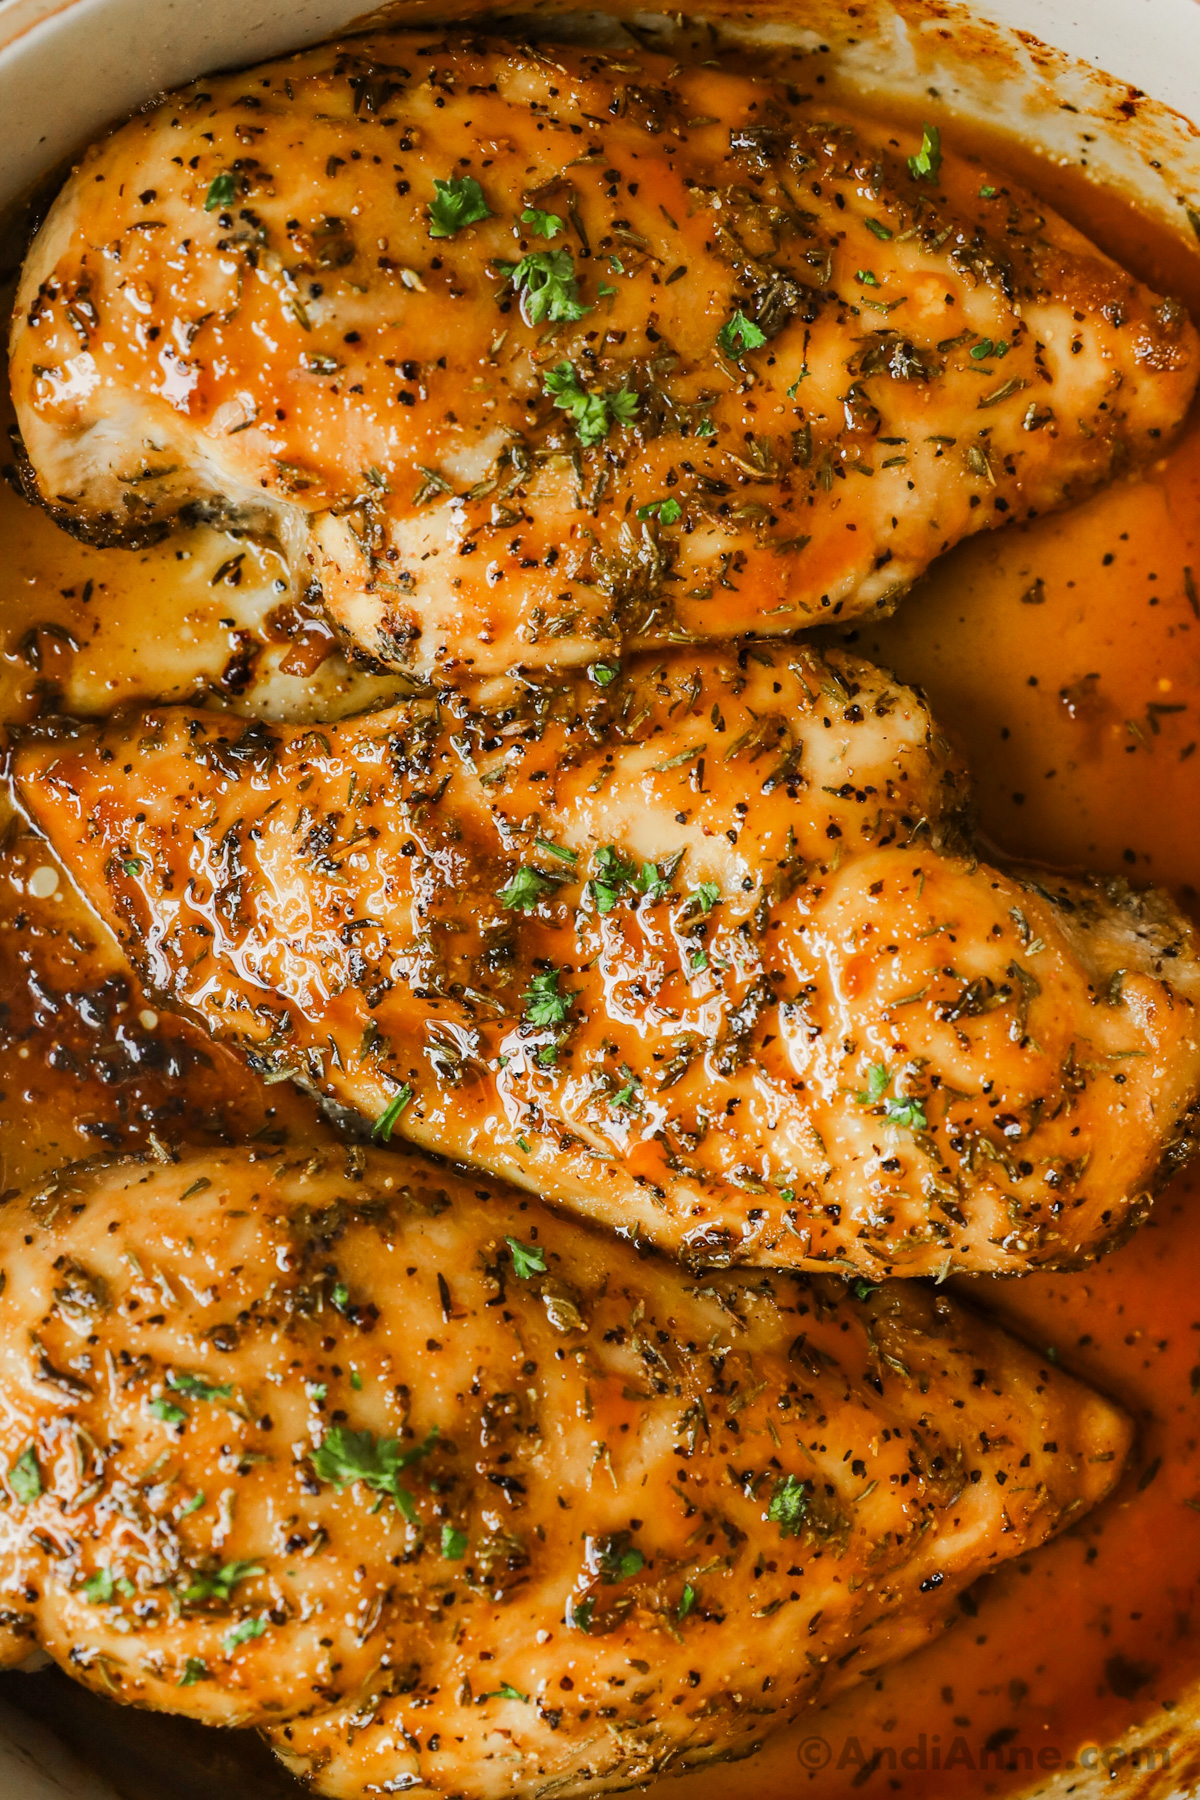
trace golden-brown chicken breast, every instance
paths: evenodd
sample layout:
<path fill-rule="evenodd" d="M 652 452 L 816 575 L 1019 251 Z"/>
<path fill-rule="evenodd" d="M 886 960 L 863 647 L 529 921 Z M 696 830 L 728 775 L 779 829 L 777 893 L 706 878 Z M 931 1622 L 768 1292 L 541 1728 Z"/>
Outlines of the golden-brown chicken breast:
<path fill-rule="evenodd" d="M 1129 1442 L 1129 1422 L 1110 1404 L 948 1297 L 906 1283 L 854 1290 L 836 1277 L 718 1275 L 697 1288 L 678 1271 L 513 1192 L 404 1158 L 337 1147 L 296 1158 L 254 1150 L 70 1171 L 0 1214 L 0 1600 L 11 1637 L 42 1643 L 69 1672 L 112 1696 L 217 1722 L 274 1725 L 273 1741 L 322 1793 L 354 1797 L 419 1785 L 438 1794 L 496 1796 L 629 1783 L 659 1768 L 745 1752 L 805 1703 L 905 1652 L 944 1624 L 950 1602 L 976 1576 L 1038 1543 L 1113 1487 Z"/>
<path fill-rule="evenodd" d="M 769 633 L 891 605 L 917 572 L 964 533 L 1057 506 L 1164 445 L 1200 375 L 1196 336 L 1180 305 L 1151 294 L 1042 204 L 991 168 L 945 153 L 933 133 L 897 136 L 774 84 L 653 56 L 536 49 L 425 34 L 384 33 L 196 83 L 131 121 L 84 158 L 32 248 L 17 301 L 11 368 L 31 487 L 71 530 L 136 543 L 184 509 L 273 523 L 302 585 L 314 580 L 355 643 L 384 665 L 442 674 L 593 660 L 622 642 Z"/>
<path fill-rule="evenodd" d="M 473 698 L 447 693 L 325 728 L 271 725 L 170 707 L 93 726 L 48 725 L 19 744 L 14 768 L 24 804 L 158 995 L 191 1010 L 278 1079 L 292 1076 L 392 1133 L 485 1167 L 699 1265 L 739 1260 L 910 1274 L 1060 1266 L 1092 1255 L 1143 1215 L 1153 1185 L 1187 1151 L 1200 1073 L 1197 943 L 1165 895 L 997 868 L 978 861 L 961 829 L 966 775 L 915 693 L 849 656 L 762 645 L 594 666 L 590 675 L 499 681 Z"/>

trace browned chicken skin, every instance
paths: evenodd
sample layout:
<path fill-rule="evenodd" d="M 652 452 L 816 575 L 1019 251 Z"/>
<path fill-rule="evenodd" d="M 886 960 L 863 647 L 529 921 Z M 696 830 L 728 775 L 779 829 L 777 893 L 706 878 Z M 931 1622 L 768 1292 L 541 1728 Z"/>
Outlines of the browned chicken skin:
<path fill-rule="evenodd" d="M 457 675 L 595 660 L 619 643 L 779 632 L 892 604 L 917 572 L 964 533 L 1060 505 L 1161 445 L 1185 411 L 1200 371 L 1196 336 L 1180 306 L 1158 299 L 1004 175 L 789 94 L 786 87 L 665 60 L 387 32 L 194 84 L 92 149 L 66 187 L 29 256 L 17 304 L 11 367 L 31 486 L 71 529 L 115 542 L 144 539 L 186 507 L 271 523 L 358 647 L 396 669 Z"/>
<path fill-rule="evenodd" d="M 1095 1254 L 1144 1215 L 1153 1187 L 1192 1147 L 1191 1112 L 1200 1082 L 1196 936 L 1164 894 L 981 864 L 963 830 L 966 775 L 917 696 L 866 663 L 807 647 L 756 646 L 637 659 L 576 676 L 499 682 L 473 699 L 449 692 L 331 727 L 271 726 L 170 707 L 94 726 L 50 725 L 18 745 L 13 768 L 24 805 L 159 995 L 196 1013 L 278 1079 L 290 1075 L 399 1136 L 494 1171 L 697 1265 L 743 1261 L 914 1275 L 1063 1266 Z"/>
<path fill-rule="evenodd" d="M 952 1600 L 976 1576 L 1035 1545 L 1104 1496 L 1117 1480 L 1131 1433 L 1120 1411 L 949 1297 L 908 1283 L 855 1291 L 835 1277 L 715 1275 L 698 1288 L 678 1271 L 511 1191 L 392 1155 L 334 1148 L 298 1157 L 260 1149 L 70 1171 L 0 1214 L 0 1604 L 10 1660 L 37 1643 L 100 1692 L 216 1723 L 256 1723 L 317 1791 L 347 1799 L 405 1788 L 481 1797 L 590 1792 L 747 1751 L 806 1703 L 881 1666 L 945 1625 Z"/>

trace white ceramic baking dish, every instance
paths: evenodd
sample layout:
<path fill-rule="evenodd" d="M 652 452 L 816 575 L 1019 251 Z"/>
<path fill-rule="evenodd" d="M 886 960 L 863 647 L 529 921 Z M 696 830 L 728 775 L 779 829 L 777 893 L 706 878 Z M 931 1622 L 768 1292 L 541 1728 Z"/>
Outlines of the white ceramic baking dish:
<path fill-rule="evenodd" d="M 949 120 L 962 115 L 1017 132 L 1024 143 L 1054 161 L 1084 162 L 1187 237 L 1200 206 L 1200 0 L 856 0 L 745 0 L 740 7 L 684 1 L 683 11 L 717 19 L 727 37 L 757 40 L 766 59 L 776 44 L 800 45 L 820 54 L 828 82 L 848 81 L 867 99 Z M 362 0 L 92 0 L 0 0 L 0 220 L 14 211 L 36 183 L 106 127 L 159 92 L 215 67 L 251 63 L 363 22 Z M 76 1760 L 42 1727 L 0 1702 L 0 1798 L 11 1800 L 120 1800 L 115 1789 Z M 1036 1790 L 1080 1799 L 1095 1792 L 1158 1800 L 1199 1790 L 1200 1748 L 1167 1776 L 1073 1777 Z M 421 23 L 503 10 L 471 0 L 399 0 L 371 15 Z M 662 18 L 623 0 L 610 0 L 603 10 L 653 32 Z M 1175 1715 L 1173 1742 L 1180 1743 L 1182 1711 L 1200 1747 L 1199 1694 L 1188 1697 Z M 548 32 L 563 0 L 526 0 L 521 14 L 539 13 Z M 575 14 L 557 29 L 597 30 L 597 17 Z M 165 1761 L 162 1800 L 176 1791 Z"/>

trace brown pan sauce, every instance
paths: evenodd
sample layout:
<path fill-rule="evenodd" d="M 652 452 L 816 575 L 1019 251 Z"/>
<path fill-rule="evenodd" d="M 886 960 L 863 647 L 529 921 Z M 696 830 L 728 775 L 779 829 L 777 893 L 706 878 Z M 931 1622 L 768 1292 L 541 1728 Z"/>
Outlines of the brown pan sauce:
<path fill-rule="evenodd" d="M 1139 1424 L 1138 1448 L 1116 1498 L 1058 1541 L 972 1590 L 947 1636 L 803 1720 L 736 1775 L 719 1768 L 688 1780 L 691 1800 L 715 1800 L 752 1783 L 762 1800 L 855 1794 L 966 1798 L 1020 1789 L 1115 1747 L 1126 1728 L 1153 1720 L 1163 1731 L 1200 1671 L 1200 1172 L 1177 1179 L 1133 1241 L 1089 1270 L 998 1285 L 956 1285 L 1128 1406 Z M 967 749 L 984 833 L 1005 853 L 1165 883 L 1195 912 L 1200 892 L 1200 412 L 1181 442 L 1143 477 L 1122 482 L 1071 512 L 974 540 L 944 558 L 889 622 L 846 634 L 858 650 L 925 688 L 938 718 Z M 223 532 L 183 533 L 146 552 L 98 551 L 72 541 L 5 487 L 0 492 L 0 718 L 19 722 L 42 710 L 101 712 L 123 702 L 198 698 L 328 718 L 379 700 L 387 685 L 348 670 L 317 620 L 289 604 L 273 550 Z M 269 1087 L 192 1025 L 158 1012 L 38 841 L 9 809 L 0 817 L 0 1195 L 75 1157 L 250 1140 L 294 1143 L 321 1128 L 307 1100 L 286 1084 Z M 1200 316 L 1200 258 L 1080 175 L 1009 150 L 1013 170 L 1143 277 L 1172 289 Z"/>

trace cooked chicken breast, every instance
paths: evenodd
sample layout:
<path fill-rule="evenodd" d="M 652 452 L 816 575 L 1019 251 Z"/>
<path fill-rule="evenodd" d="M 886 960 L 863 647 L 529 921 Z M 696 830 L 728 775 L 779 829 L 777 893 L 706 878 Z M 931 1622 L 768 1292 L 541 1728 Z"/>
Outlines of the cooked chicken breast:
<path fill-rule="evenodd" d="M 336 1148 L 297 1158 L 253 1150 L 70 1171 L 0 1214 L 0 1459 L 0 1597 L 13 1655 L 36 1638 L 71 1674 L 113 1696 L 215 1722 L 272 1725 L 275 1745 L 323 1793 L 353 1797 L 419 1785 L 441 1794 L 501 1796 L 628 1784 L 660 1768 L 746 1752 L 805 1703 L 899 1655 L 945 1624 L 951 1601 L 974 1577 L 1035 1545 L 1112 1489 L 1130 1440 L 1119 1410 L 951 1299 L 907 1283 L 855 1290 L 835 1277 L 717 1275 L 698 1288 L 675 1269 L 510 1191 L 398 1156 Z"/>
<path fill-rule="evenodd" d="M 198 83 L 138 116 L 84 157 L 33 246 L 17 300 L 11 368 L 31 487 L 69 528 L 105 542 L 142 542 L 183 510 L 270 524 L 288 548 L 298 583 L 316 583 L 353 641 L 378 662 L 409 672 L 461 673 L 590 661 L 623 643 L 783 633 L 819 620 L 888 608 L 930 559 L 968 532 L 1064 504 L 1127 463 L 1160 453 L 1200 375 L 1197 337 L 1179 304 L 1148 292 L 1033 197 L 990 168 L 776 85 L 649 55 L 535 49 L 425 33 L 381 33 Z"/>
<path fill-rule="evenodd" d="M 1163 894 L 981 864 L 962 831 L 966 775 L 916 694 L 847 655 L 759 646 L 594 667 L 589 675 L 496 682 L 472 700 L 449 692 L 326 728 L 283 727 L 170 707 L 90 726 L 46 725 L 19 743 L 14 766 L 22 802 L 158 995 L 201 1016 L 276 1080 L 292 1076 L 392 1133 L 499 1173 L 696 1265 L 746 1261 L 910 1275 L 1068 1265 L 1095 1253 L 1143 1216 L 1153 1186 L 1190 1148 L 1200 1069 L 1196 935 Z"/>

